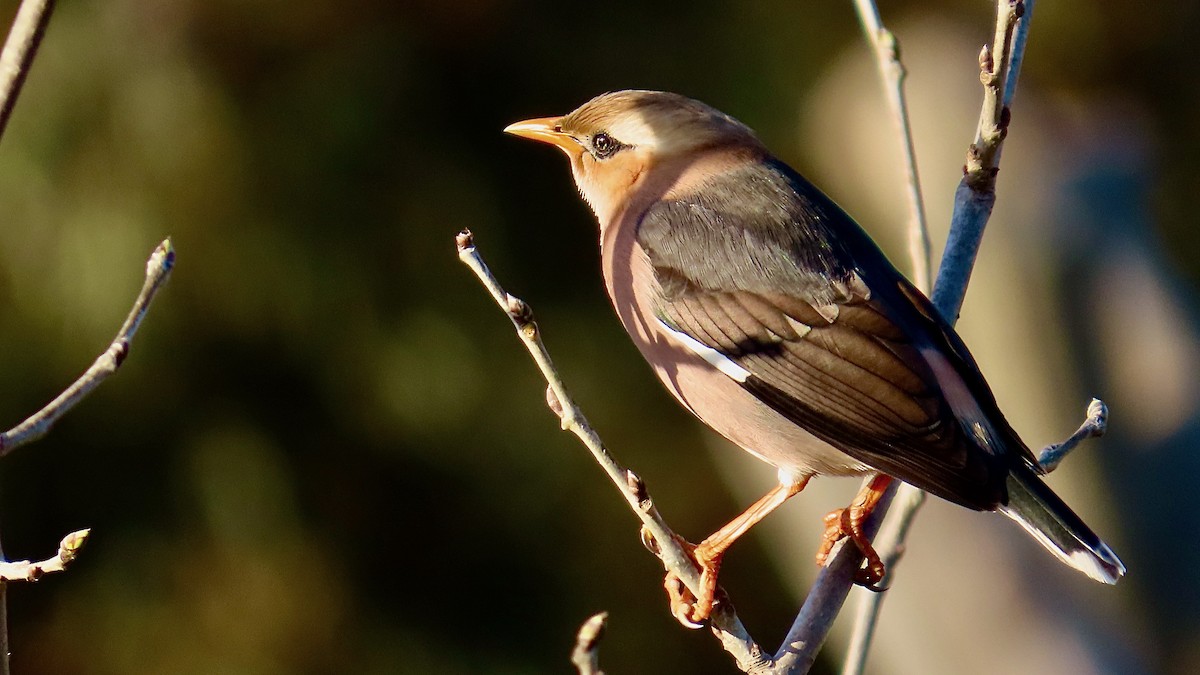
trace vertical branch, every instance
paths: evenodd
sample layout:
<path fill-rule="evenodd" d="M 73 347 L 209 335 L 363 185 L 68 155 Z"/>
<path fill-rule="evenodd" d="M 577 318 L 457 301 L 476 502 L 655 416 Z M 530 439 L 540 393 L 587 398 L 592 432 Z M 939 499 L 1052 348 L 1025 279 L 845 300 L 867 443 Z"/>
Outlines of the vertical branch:
<path fill-rule="evenodd" d="M 984 100 L 975 139 L 968 149 L 963 178 L 956 191 L 950 231 L 931 301 L 951 324 L 957 320 L 986 225 L 995 203 L 995 187 L 1002 147 L 1011 118 L 1010 107 L 1017 83 L 1033 9 L 1033 0 L 999 0 L 994 44 L 991 48 L 985 46 L 980 52 L 980 78 L 984 91 Z"/>
<path fill-rule="evenodd" d="M 901 144 L 907 180 L 907 192 L 909 211 L 908 243 L 914 284 L 925 293 L 929 291 L 932 276 L 931 267 L 931 246 L 919 177 L 904 84 L 907 72 L 901 60 L 898 40 L 892 32 L 883 25 L 874 0 L 855 0 L 854 4 L 867 39 L 874 51 L 882 85 L 894 119 Z"/>
<path fill-rule="evenodd" d="M 908 240 L 914 283 L 922 292 L 929 293 L 932 275 L 931 247 L 916 163 L 915 148 L 904 87 L 906 71 L 900 59 L 898 42 L 893 33 L 883 25 L 877 6 L 873 0 L 855 0 L 854 4 L 868 42 L 874 49 L 882 85 L 890 105 L 906 160 L 910 216 Z M 843 672 L 849 675 L 862 673 L 882 604 L 882 593 L 862 593 L 854 610 L 854 626 Z M 916 512 L 925 496 L 922 491 L 903 488 L 898 480 L 888 486 L 883 505 L 884 514 L 900 493 L 900 512 Z M 885 531 L 880 534 L 880 543 L 902 542 L 913 519 L 909 518 L 896 527 L 895 520 L 884 522 Z M 885 554 L 882 559 L 889 574 L 898 560 L 900 546 L 884 546 Z"/>

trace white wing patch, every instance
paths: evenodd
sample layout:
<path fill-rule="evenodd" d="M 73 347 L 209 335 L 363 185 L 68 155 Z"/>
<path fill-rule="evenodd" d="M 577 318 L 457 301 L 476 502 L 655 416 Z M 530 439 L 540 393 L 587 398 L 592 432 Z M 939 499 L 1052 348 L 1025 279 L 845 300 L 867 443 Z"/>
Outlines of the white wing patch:
<path fill-rule="evenodd" d="M 676 330 L 660 319 L 658 319 L 659 324 L 667 333 L 690 351 L 699 356 L 722 373 L 740 383 L 745 383 L 751 374 L 750 372 L 725 355 L 700 342 L 683 332 Z"/>

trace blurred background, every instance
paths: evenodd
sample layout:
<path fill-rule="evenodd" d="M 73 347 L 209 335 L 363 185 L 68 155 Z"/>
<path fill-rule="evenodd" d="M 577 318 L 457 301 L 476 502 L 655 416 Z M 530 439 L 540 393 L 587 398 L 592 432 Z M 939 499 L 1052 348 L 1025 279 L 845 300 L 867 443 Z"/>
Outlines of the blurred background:
<path fill-rule="evenodd" d="M 468 226 L 505 286 L 532 303 L 567 383 L 613 452 L 644 477 L 668 521 L 696 541 L 770 487 L 774 473 L 715 438 L 669 400 L 619 328 L 600 285 L 594 224 L 559 153 L 499 133 L 511 121 L 566 112 L 602 91 L 633 87 L 673 90 L 704 100 L 752 125 L 768 145 L 842 203 L 907 270 L 896 140 L 851 2 L 699 1 L 687 4 L 470 1 L 68 0 L 59 4 L 0 151 L 0 426 L 13 426 L 64 388 L 109 343 L 141 284 L 145 257 L 166 234 L 174 237 L 179 262 L 120 372 L 39 441 L 0 462 L 0 530 L 9 559 L 48 557 L 65 532 L 91 526 L 93 540 L 71 571 L 9 590 L 13 668 L 20 673 L 565 673 L 576 627 L 594 611 L 611 612 L 601 661 L 609 673 L 730 673 L 734 666 L 706 631 L 684 631 L 667 613 L 659 564 L 638 542 L 636 520 L 587 454 L 544 407 L 542 382 L 503 317 L 454 253 L 453 234 Z M 1200 272 L 1193 200 L 1200 191 L 1200 67 L 1193 40 L 1200 4 L 1176 0 L 1145 5 L 1067 0 L 1038 3 L 993 217 L 959 325 L 1014 425 L 1035 448 L 1068 436 L 1094 395 L 1111 405 L 1110 435 L 1079 449 L 1049 481 L 1124 557 L 1130 577 L 1106 589 L 1063 567 L 1004 519 L 931 502 L 918 521 L 869 665 L 870 673 L 1194 673 L 1200 666 L 1200 508 L 1196 504 L 1200 344 L 1194 295 Z M 993 29 L 990 3 L 884 2 L 881 11 L 905 49 L 920 165 L 938 254 L 980 101 L 976 56 Z M 850 499 L 858 481 L 821 480 L 732 551 L 721 577 L 753 634 L 773 650 L 810 584 L 820 515 Z M 835 635 L 817 669 L 833 673 L 844 649 Z"/>

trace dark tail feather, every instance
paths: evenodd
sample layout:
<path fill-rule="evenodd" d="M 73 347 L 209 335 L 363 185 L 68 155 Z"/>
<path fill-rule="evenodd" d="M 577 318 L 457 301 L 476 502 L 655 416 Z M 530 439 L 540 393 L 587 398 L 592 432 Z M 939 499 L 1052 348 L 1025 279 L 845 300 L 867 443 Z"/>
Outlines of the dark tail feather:
<path fill-rule="evenodd" d="M 1109 547 L 1096 535 L 1028 467 L 1020 466 L 1014 468 L 1007 480 L 1009 505 L 1000 507 L 1000 511 L 1020 524 L 1044 546 L 1062 561 L 1098 581 L 1113 584 L 1125 574 L 1126 568 Z"/>

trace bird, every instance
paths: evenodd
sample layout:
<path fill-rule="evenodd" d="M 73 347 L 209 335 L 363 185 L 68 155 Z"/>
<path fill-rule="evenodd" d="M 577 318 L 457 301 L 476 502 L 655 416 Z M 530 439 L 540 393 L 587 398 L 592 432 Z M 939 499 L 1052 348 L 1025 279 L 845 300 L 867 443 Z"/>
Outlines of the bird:
<path fill-rule="evenodd" d="M 900 480 L 950 502 L 976 511 L 997 511 L 1013 519 L 1058 559 L 1098 581 L 1113 584 L 1127 572 L 1119 558 L 1040 478 L 1046 472 L 1007 420 L 965 343 L 920 290 L 904 277 L 857 222 L 819 189 L 770 152 L 749 127 L 711 106 L 672 92 L 623 89 L 599 95 L 566 115 L 525 120 L 505 127 L 505 133 L 553 145 L 566 153 L 576 187 L 597 218 L 603 282 L 617 317 L 646 361 L 678 402 L 721 436 L 777 469 L 779 481 L 758 502 L 698 545 L 687 545 L 701 573 L 700 591 L 691 594 L 670 572 L 665 580 L 675 618 L 698 628 L 712 613 L 721 560 L 734 541 L 818 476 L 864 476 L 868 480 L 849 506 L 829 513 L 817 558 L 822 564 L 836 541 L 849 537 L 865 557 L 856 581 L 873 588 L 887 571 L 861 527 L 892 480 Z"/>

